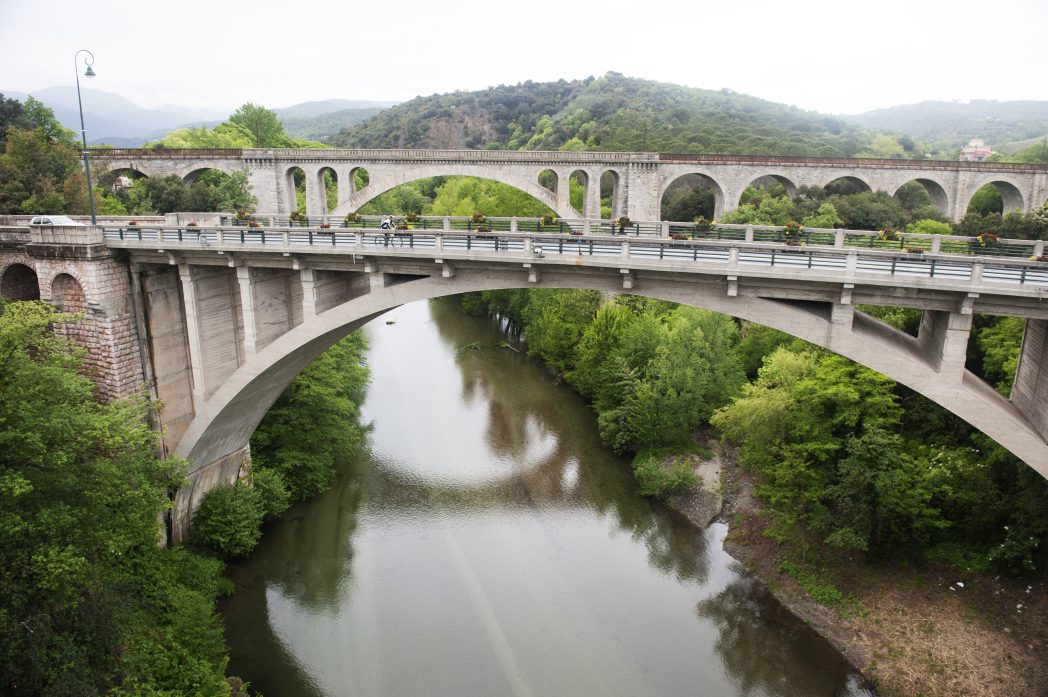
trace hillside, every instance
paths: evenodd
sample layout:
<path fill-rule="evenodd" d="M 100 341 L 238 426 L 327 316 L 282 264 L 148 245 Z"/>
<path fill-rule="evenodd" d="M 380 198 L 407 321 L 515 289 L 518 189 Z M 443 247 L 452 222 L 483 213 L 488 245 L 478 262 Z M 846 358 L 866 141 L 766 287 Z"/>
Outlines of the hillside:
<path fill-rule="evenodd" d="M 317 114 L 312 116 L 296 117 L 288 116 L 277 110 L 278 117 L 284 126 L 287 134 L 292 137 L 318 141 L 324 141 L 345 129 L 379 114 L 385 108 L 381 107 L 368 107 L 366 108 L 351 108 Z"/>
<path fill-rule="evenodd" d="M 1019 101 L 1003 102 L 984 100 L 974 100 L 968 103 L 930 101 L 878 110 L 847 117 L 870 128 L 903 133 L 924 141 L 945 147 L 959 148 L 973 138 L 980 138 L 996 150 L 1012 142 L 1026 140 L 1031 144 L 1048 134 L 1048 101 Z"/>
<path fill-rule="evenodd" d="M 860 151 L 869 140 L 861 128 L 836 117 L 822 115 L 732 92 L 695 89 L 608 73 L 605 77 L 545 83 L 526 82 L 513 86 L 502 85 L 477 92 L 459 92 L 418 98 L 389 108 L 375 117 L 345 130 L 329 142 L 342 147 L 480 148 L 503 149 L 692 152 L 850 156 Z"/>

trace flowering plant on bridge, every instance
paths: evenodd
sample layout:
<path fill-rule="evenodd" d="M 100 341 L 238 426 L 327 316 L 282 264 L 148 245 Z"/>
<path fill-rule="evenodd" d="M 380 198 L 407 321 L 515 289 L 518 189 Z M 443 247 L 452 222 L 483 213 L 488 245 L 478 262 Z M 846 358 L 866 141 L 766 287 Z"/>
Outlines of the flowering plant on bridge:
<path fill-rule="evenodd" d="M 349 227 L 353 224 L 358 223 L 363 219 L 359 213 L 353 212 L 345 215 L 343 222 L 345 227 Z"/>
<path fill-rule="evenodd" d="M 670 238 L 676 240 L 686 240 L 690 238 L 684 234 L 674 233 L 670 235 Z"/>
<path fill-rule="evenodd" d="M 618 227 L 620 232 L 624 231 L 625 227 L 626 227 L 632 224 L 631 219 L 627 216 L 621 216 L 615 219 L 614 224 Z"/>
<path fill-rule="evenodd" d="M 410 223 L 416 222 L 420 219 L 419 213 L 410 211 L 405 214 L 405 220 Z"/>
<path fill-rule="evenodd" d="M 909 254 L 922 254 L 926 251 L 921 247 L 910 246 L 905 248 L 905 252 Z"/>
<path fill-rule="evenodd" d="M 999 234 L 992 232 L 984 232 L 977 236 L 980 246 L 987 248 L 996 247 L 999 239 Z"/>
<path fill-rule="evenodd" d="M 879 238 L 880 240 L 891 241 L 899 241 L 899 235 L 897 231 L 890 229 L 886 228 L 881 230 L 880 229 Z"/>
<path fill-rule="evenodd" d="M 330 228 L 331 227 L 329 223 L 321 223 L 319 226 L 320 229 L 324 229 L 325 230 Z"/>
<path fill-rule="evenodd" d="M 480 224 L 485 223 L 487 219 L 486 215 L 479 211 L 473 211 L 471 218 L 471 222 L 476 224 Z"/>
<path fill-rule="evenodd" d="M 253 220 L 253 217 L 248 210 L 238 209 L 235 213 L 233 220 L 233 225 L 243 225 L 247 224 Z"/>
<path fill-rule="evenodd" d="M 543 215 L 541 218 L 541 225 L 546 226 L 550 226 L 556 223 L 556 217 L 552 215 Z"/>
<path fill-rule="evenodd" d="M 289 223 L 293 224 L 297 222 L 304 225 L 307 220 L 306 216 L 299 210 L 293 210 L 289 215 Z"/>
<path fill-rule="evenodd" d="M 787 239 L 799 239 L 801 233 L 804 227 L 800 223 L 794 222 L 788 222 L 783 227 L 783 233 Z"/>
<path fill-rule="evenodd" d="M 700 232 L 707 232 L 713 229 L 714 225 L 713 221 L 707 219 L 703 216 L 698 216 L 693 220 L 696 230 Z"/>

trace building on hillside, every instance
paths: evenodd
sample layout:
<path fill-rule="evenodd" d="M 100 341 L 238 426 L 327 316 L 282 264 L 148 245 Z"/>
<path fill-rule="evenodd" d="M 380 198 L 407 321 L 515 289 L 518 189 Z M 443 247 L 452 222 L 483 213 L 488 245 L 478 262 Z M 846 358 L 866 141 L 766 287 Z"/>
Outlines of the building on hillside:
<path fill-rule="evenodd" d="M 972 139 L 968 144 L 961 149 L 960 161 L 973 161 L 980 162 L 985 160 L 994 152 L 988 147 L 987 147 L 982 139 Z"/>

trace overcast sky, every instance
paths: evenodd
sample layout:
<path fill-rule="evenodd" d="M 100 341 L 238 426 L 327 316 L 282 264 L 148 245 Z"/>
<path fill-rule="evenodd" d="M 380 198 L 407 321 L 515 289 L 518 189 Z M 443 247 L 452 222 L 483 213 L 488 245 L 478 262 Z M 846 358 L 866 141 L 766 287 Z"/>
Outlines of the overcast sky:
<path fill-rule="evenodd" d="M 1048 0 L 877 0 L 868 3 L 843 0 L 672 0 L 525 0 L 454 0 L 449 2 L 313 0 L 185 0 L 163 3 L 147 0 L 0 0 L 0 90 L 25 92 L 74 84 L 73 57 L 83 47 L 95 54 L 93 89 L 116 93 L 148 108 L 168 105 L 232 109 L 248 100 L 272 108 L 330 98 L 403 101 L 418 96 L 522 82 L 580 78 L 615 71 L 630 76 L 708 89 L 723 88 L 824 113 L 847 114 L 925 100 L 1048 100 Z"/>

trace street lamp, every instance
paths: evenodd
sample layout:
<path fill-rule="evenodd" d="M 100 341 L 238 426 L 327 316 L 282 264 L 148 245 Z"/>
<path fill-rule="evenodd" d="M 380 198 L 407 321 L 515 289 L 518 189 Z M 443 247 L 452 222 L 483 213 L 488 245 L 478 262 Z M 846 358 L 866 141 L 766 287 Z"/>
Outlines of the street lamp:
<path fill-rule="evenodd" d="M 78 100 L 83 148 L 83 155 L 91 220 L 92 225 L 97 224 L 91 182 L 88 150 L 80 90 L 79 77 L 79 58 L 81 53 L 87 54 L 84 59 L 86 67 L 84 75 L 89 78 L 94 77 L 95 73 L 92 68 L 94 57 L 90 50 L 82 49 L 75 54 L 74 60 Z"/>

